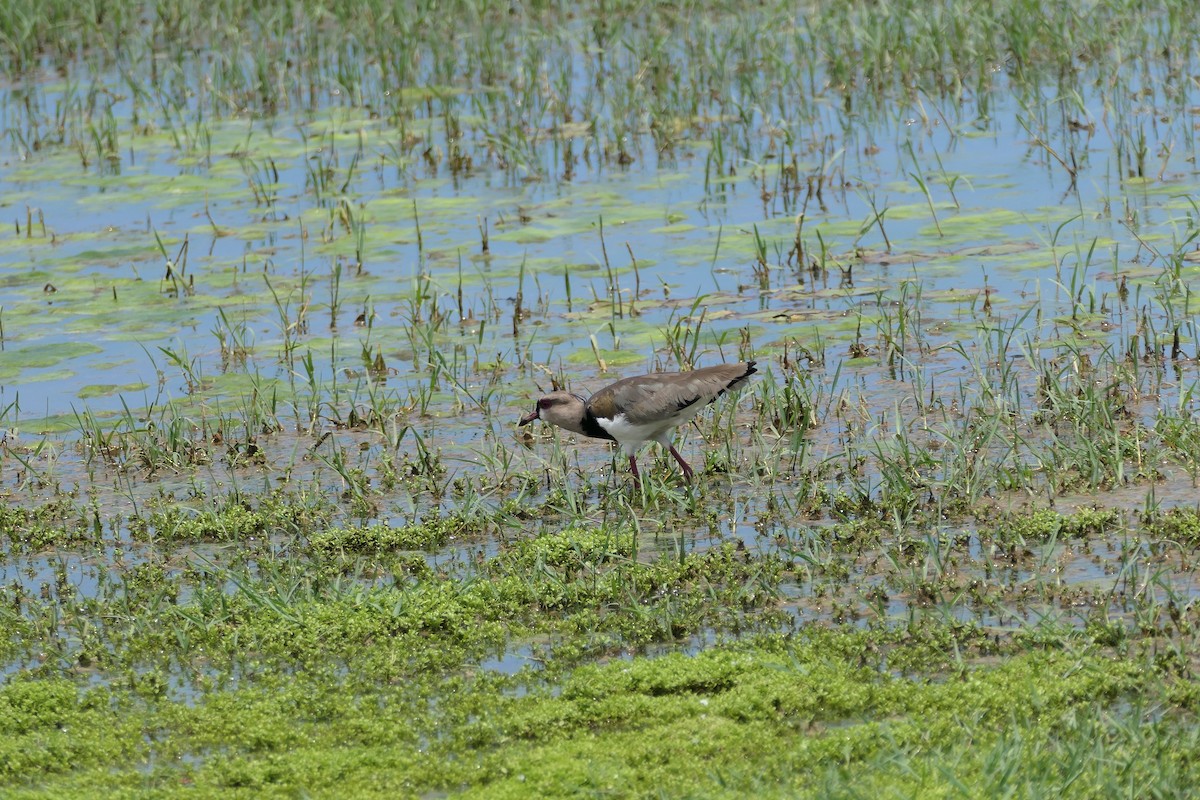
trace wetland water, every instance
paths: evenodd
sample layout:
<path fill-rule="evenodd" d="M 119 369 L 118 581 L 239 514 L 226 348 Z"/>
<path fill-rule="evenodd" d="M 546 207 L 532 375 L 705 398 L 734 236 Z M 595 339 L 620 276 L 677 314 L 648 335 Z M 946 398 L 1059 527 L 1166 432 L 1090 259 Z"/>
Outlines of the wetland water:
<path fill-rule="evenodd" d="M 211 787 L 275 785 L 257 770 L 307 718 L 352 719 L 345 703 L 372 702 L 414 718 L 412 752 L 534 734 L 483 732 L 492 696 L 573 698 L 596 665 L 679 651 L 698 658 L 759 634 L 874 636 L 929 630 L 930 664 L 889 639 L 880 672 L 924 675 L 1078 636 L 1121 650 L 1135 639 L 1195 663 L 1187 621 L 1196 618 L 1197 335 L 1191 288 L 1200 269 L 1196 135 L 1200 106 L 1193 10 L 1075 3 L 1033 15 L 1021 5 L 860 8 L 589 6 L 577 15 L 549 5 L 329 9 L 282 3 L 232 9 L 230 26 L 185 2 L 32 22 L 22 37 L 8 30 L 0 102 L 0 386 L 3 625 L 11 632 L 0 661 L 9 681 L 99 687 L 162 730 L 118 753 L 76 743 L 85 769 L 129 757 Z M 699 474 L 689 488 L 658 458 L 640 493 L 608 446 L 514 423 L 552 383 L 586 394 L 619 376 L 754 358 L 761 374 L 676 438 Z M 214 733 L 222 705 L 253 689 L 266 717 L 259 746 Z M 327 708 L 277 709 L 294 676 L 298 692 L 330 693 Z M 448 763 L 412 784 L 427 792 L 471 784 Z M 481 697 L 459 707 L 434 680 L 448 674 Z M 278 786 L 320 786 L 288 766 Z M 73 777 L 48 760 L 28 774 Z"/>

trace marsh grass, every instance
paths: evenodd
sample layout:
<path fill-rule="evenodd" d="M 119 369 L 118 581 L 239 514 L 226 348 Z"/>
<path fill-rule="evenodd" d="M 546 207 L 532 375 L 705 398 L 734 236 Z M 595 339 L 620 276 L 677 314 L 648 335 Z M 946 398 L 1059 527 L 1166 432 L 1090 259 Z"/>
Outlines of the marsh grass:
<path fill-rule="evenodd" d="M 157 5 L 45 3 L 0 14 L 6 183 L 19 210 L 0 248 L 22 268 L 0 284 L 0 487 L 1 778 L 16 796 L 94 796 L 96 792 L 561 795 L 571 792 L 727 796 L 869 792 L 1108 796 L 1130 785 L 1169 797 L 1195 785 L 1196 401 L 1195 245 L 1193 4 L 818 4 L 598 4 L 286 5 L 173 1 Z M 708 410 L 678 441 L 700 473 L 692 485 L 649 449 L 640 491 L 606 445 L 506 424 L 543 383 L 583 390 L 622 374 L 752 358 L 761 365 L 752 385 Z M 58 383 L 89 356 L 62 337 L 107 339 L 110 330 L 140 344 L 141 389 L 86 403 Z M 1022 153 L 1050 207 L 986 205 L 1012 187 L 956 156 L 987 138 Z M 137 215 L 105 241 L 71 221 L 127 203 Z M 680 199 L 630 187 L 692 176 Z M 55 196 L 90 191 L 86 214 Z"/>

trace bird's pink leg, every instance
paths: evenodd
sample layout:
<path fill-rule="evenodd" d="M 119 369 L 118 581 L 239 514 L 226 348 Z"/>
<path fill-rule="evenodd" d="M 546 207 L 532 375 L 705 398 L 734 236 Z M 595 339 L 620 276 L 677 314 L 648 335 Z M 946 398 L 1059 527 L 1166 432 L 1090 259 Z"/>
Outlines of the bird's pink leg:
<path fill-rule="evenodd" d="M 640 476 L 638 471 L 636 459 L 634 455 L 630 454 L 628 457 L 629 459 L 631 471 L 635 484 L 640 487 Z"/>
<path fill-rule="evenodd" d="M 691 481 L 693 474 L 693 470 L 674 447 L 672 443 L 671 445 L 668 445 L 670 454 L 674 457 L 681 467 L 686 480 Z"/>

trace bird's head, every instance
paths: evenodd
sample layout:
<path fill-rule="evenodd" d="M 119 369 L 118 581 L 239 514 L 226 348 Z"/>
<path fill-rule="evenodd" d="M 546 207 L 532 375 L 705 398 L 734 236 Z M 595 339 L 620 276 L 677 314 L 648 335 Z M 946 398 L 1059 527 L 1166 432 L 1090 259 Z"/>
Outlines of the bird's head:
<path fill-rule="evenodd" d="M 578 396 L 565 392 L 554 392 L 538 399 L 533 410 L 519 419 L 519 426 L 525 426 L 536 420 L 540 419 L 573 432 L 580 432 L 580 426 L 585 410 L 585 402 Z"/>

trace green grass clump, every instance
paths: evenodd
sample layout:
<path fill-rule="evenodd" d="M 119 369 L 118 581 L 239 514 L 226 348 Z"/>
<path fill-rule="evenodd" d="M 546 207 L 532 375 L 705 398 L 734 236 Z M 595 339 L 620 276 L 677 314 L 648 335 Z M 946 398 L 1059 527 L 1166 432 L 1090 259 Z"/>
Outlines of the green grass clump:
<path fill-rule="evenodd" d="M 99 543 L 102 539 L 104 531 L 99 512 L 79 506 L 65 497 L 29 507 L 6 503 L 0 504 L 0 540 L 10 552 L 37 551 L 50 548 L 69 547 Z"/>
<path fill-rule="evenodd" d="M 218 509 L 198 509 L 174 503 L 145 515 L 135 516 L 129 520 L 129 531 L 135 539 L 147 540 L 154 538 L 179 541 L 244 542 L 252 538 L 274 534 L 293 533 L 308 526 L 320 524 L 328 518 L 331 510 L 321 499 L 305 495 L 291 496 L 278 491 L 256 499 L 253 504 L 238 497 L 226 499 Z"/>
<path fill-rule="evenodd" d="M 336 528 L 312 533 L 308 539 L 310 549 L 320 554 L 349 553 L 376 553 L 389 550 L 432 550 L 446 543 L 459 528 L 453 521 L 439 518 L 396 528 L 383 524 L 379 524 L 350 528 Z"/>
<path fill-rule="evenodd" d="M 1049 508 L 1037 508 L 1021 514 L 1006 514 L 993 526 L 989 525 L 986 533 L 1000 542 L 1015 543 L 1048 541 L 1053 538 L 1079 538 L 1101 534 L 1111 529 L 1121 521 L 1120 513 L 1114 509 L 1080 509 L 1071 514 L 1063 514 Z"/>
<path fill-rule="evenodd" d="M 541 566 L 562 569 L 570 574 L 585 568 L 626 561 L 635 554 L 635 536 L 604 528 L 571 527 L 559 532 L 516 543 L 503 555 L 506 568 L 531 569 Z"/>
<path fill-rule="evenodd" d="M 1200 542 L 1200 511 L 1190 507 L 1176 507 L 1153 515 L 1142 522 L 1149 536 L 1173 540 L 1186 544 L 1193 545 Z"/>

